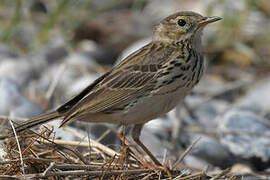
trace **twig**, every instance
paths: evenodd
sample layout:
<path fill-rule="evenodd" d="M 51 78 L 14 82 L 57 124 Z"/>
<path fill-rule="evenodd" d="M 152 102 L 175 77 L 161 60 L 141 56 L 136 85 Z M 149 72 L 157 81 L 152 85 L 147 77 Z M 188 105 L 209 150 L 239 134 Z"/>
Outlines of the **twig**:
<path fill-rule="evenodd" d="M 11 126 L 16 140 L 19 152 L 20 158 L 22 169 L 24 180 L 25 178 L 25 174 L 24 165 L 22 153 L 19 142 L 16 132 L 15 128 L 11 120 L 9 120 L 9 122 Z"/>
<path fill-rule="evenodd" d="M 204 171 L 201 172 L 193 174 L 178 178 L 173 179 L 175 180 L 183 180 L 198 179 L 204 179 L 203 176 L 205 175 Z"/>
<path fill-rule="evenodd" d="M 113 157 L 114 156 L 116 155 L 119 156 L 121 155 L 112 149 L 98 142 L 95 142 L 97 141 L 91 139 L 90 142 L 91 142 L 91 146 L 93 146 L 101 150 L 108 155 Z M 85 140 L 87 137 L 77 132 L 72 129 L 67 127 L 63 127 L 64 130 L 69 132 L 83 140 Z M 86 147 L 85 145 L 86 142 L 82 142 L 83 145 L 81 145 L 82 147 Z M 89 143 L 87 141 L 88 146 L 87 147 L 89 147 Z M 78 146 L 80 146 L 79 144 Z"/>
<path fill-rule="evenodd" d="M 183 169 L 182 171 L 181 169 L 181 174 L 174 178 L 173 180 L 178 180 L 183 177 L 186 176 L 190 175 L 191 173 L 189 169 Z"/>
<path fill-rule="evenodd" d="M 148 174 L 143 178 L 140 180 L 146 180 L 150 179 L 151 176 L 157 173 L 155 173 L 154 171 L 154 173 L 150 173 Z"/>
<path fill-rule="evenodd" d="M 173 169 L 179 165 L 181 163 L 188 153 L 190 153 L 193 148 L 197 142 L 202 138 L 200 137 L 198 137 L 184 152 L 176 162 L 174 163 L 173 168 Z"/>
<path fill-rule="evenodd" d="M 164 165 L 167 159 L 167 149 L 165 149 L 164 152 L 162 163 Z"/>
<path fill-rule="evenodd" d="M 60 164 L 54 163 L 54 166 L 53 167 L 58 169 L 65 170 L 92 170 L 97 169 L 102 167 L 97 165 L 92 165 L 76 164 L 72 164 L 62 163 Z"/>
<path fill-rule="evenodd" d="M 43 176 L 46 176 L 49 171 L 51 171 L 52 168 L 53 170 L 55 163 L 56 162 L 51 162 L 48 168 L 43 172 Z"/>
<path fill-rule="evenodd" d="M 60 147 L 71 152 L 75 155 L 85 164 L 87 164 L 87 163 L 82 156 L 77 150 L 72 149 L 68 147 L 63 146 L 59 144 L 54 143 L 53 141 L 45 137 L 40 134 L 35 132 L 30 129 L 26 129 L 30 132 L 40 137 L 41 138 L 37 139 L 38 142 L 38 139 L 41 143 L 42 142 L 41 139 L 43 139 L 48 142 L 51 142 L 46 144 L 53 145 L 56 147 L 54 148 L 60 149 Z M 59 150 L 57 150 L 60 154 L 61 154 Z"/>
<path fill-rule="evenodd" d="M 89 147 L 89 142 L 70 141 L 60 140 L 57 139 L 53 140 L 54 143 L 60 145 L 64 145 L 84 147 Z M 96 141 L 91 140 L 90 142 L 90 146 L 92 146 L 100 149 L 106 153 L 107 154 L 111 156 L 119 156 L 119 154 L 107 147 L 99 143 L 94 142 Z M 51 139 L 50 141 L 43 139 L 39 139 L 36 141 L 39 141 L 46 144 L 51 144 Z"/>
<path fill-rule="evenodd" d="M 17 180 L 22 178 L 20 177 L 9 175 L 0 175 L 0 179 L 9 180 L 14 180 L 12 179 Z"/>
<path fill-rule="evenodd" d="M 231 169 L 232 168 L 228 168 L 224 170 L 221 170 L 223 171 L 210 179 L 211 180 L 215 180 L 219 179 L 223 176 L 229 173 Z"/>
<path fill-rule="evenodd" d="M 111 129 L 107 129 L 96 141 L 97 142 L 99 142 L 107 136 L 111 131 Z"/>
<path fill-rule="evenodd" d="M 30 179 L 43 178 L 53 176 L 81 176 L 85 175 L 92 176 L 101 176 L 102 174 L 109 175 L 117 175 L 124 174 L 128 175 L 137 174 L 146 173 L 150 172 L 150 170 L 140 169 L 136 170 L 118 170 L 102 171 L 104 170 L 96 171 L 86 171 L 82 170 L 70 171 L 50 172 L 49 172 L 45 175 L 42 173 L 32 174 L 28 174 L 27 173 L 26 178 Z M 15 178 L 20 178 L 17 176 L 10 176 L 8 177 Z M 1 179 L 1 175 L 0 177 Z"/>
<path fill-rule="evenodd" d="M 91 144 L 90 141 L 90 137 L 89 128 L 89 124 L 87 127 L 87 138 L 89 146 L 88 147 L 88 151 L 90 154 L 89 159 L 90 157 L 90 159 L 87 160 L 91 162 L 91 153 L 92 152 L 90 144 Z M 92 148 L 96 151 L 98 149 L 94 148 Z M 105 156 L 102 157 L 105 159 Z M 102 154 L 101 152 L 100 154 Z"/>
<path fill-rule="evenodd" d="M 39 158 L 27 157 L 28 158 L 23 158 L 23 161 L 33 161 L 48 162 L 52 162 L 52 160 L 47 159 L 43 158 Z M 21 159 L 11 159 L 13 160 L 1 161 L 0 160 L 0 165 L 9 164 L 15 162 L 21 161 Z"/>
<path fill-rule="evenodd" d="M 15 121 L 24 121 L 28 119 L 23 118 L 12 117 L 6 116 L 0 116 L 0 120 L 3 121 L 8 121 L 12 120 Z M 0 135 L 0 140 L 2 140 L 9 137 L 11 135 Z"/>

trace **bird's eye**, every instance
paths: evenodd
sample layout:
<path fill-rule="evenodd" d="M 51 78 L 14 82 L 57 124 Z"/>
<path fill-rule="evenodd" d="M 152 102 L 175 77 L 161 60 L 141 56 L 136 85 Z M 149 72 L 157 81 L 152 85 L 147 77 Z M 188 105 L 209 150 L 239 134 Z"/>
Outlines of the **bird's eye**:
<path fill-rule="evenodd" d="M 179 26 L 185 26 L 186 22 L 184 19 L 179 19 L 177 23 L 178 23 Z"/>

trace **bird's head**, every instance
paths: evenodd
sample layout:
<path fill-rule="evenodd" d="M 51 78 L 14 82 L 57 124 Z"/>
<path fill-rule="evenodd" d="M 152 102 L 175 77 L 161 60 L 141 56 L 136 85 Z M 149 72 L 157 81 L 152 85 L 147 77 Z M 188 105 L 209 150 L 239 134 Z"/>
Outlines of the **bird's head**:
<path fill-rule="evenodd" d="M 189 11 L 182 11 L 184 12 L 179 12 L 169 16 L 161 21 L 155 28 L 154 31 L 154 36 L 153 40 L 160 41 L 172 42 L 179 41 L 191 38 L 198 36 L 200 38 L 202 30 L 207 24 L 217 21 L 221 19 L 220 17 L 205 17 L 197 13 Z"/>

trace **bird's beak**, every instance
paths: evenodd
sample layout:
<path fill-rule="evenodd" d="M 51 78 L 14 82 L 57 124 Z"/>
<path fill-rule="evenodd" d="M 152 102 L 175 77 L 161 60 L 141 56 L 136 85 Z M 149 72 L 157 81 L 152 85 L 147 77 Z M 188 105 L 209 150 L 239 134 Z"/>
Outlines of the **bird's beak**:
<path fill-rule="evenodd" d="M 206 17 L 202 20 L 198 22 L 197 26 L 200 27 L 202 27 L 210 23 L 212 23 L 218 21 L 222 19 L 223 18 L 215 16 L 213 17 Z"/>

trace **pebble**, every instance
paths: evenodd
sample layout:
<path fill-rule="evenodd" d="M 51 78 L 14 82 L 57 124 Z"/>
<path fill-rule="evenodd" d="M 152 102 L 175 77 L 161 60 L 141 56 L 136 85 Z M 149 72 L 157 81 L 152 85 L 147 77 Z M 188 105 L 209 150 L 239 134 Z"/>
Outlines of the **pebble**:
<path fill-rule="evenodd" d="M 192 140 L 195 141 L 195 138 L 200 137 L 202 137 L 201 138 L 197 144 L 196 144 L 190 154 L 207 162 L 212 165 L 220 167 L 224 169 L 229 167 L 234 163 L 234 159 L 227 146 L 222 145 L 219 141 L 213 138 L 202 134 L 196 135 L 193 134 L 192 136 Z"/>
<path fill-rule="evenodd" d="M 44 53 L 45 59 L 50 64 L 58 62 L 62 60 L 68 56 L 68 52 L 66 43 L 63 39 L 58 36 L 54 37 L 56 38 L 51 39 L 49 43 L 47 44 L 45 48 L 42 49 L 43 53 Z"/>
<path fill-rule="evenodd" d="M 20 89 L 18 85 L 14 81 L 7 78 L 1 78 L 0 81 L 0 114 L 2 115 L 18 117 L 25 118 L 32 118 L 44 112 L 34 103 L 28 99 L 22 94 Z"/>
<path fill-rule="evenodd" d="M 249 161 L 252 165 L 256 166 L 260 166 L 262 169 L 267 167 L 267 164 L 270 160 L 270 150 L 269 146 L 270 142 L 269 140 L 270 134 L 270 126 L 269 119 L 264 118 L 264 112 L 270 112 L 270 78 L 261 81 L 253 85 L 252 87 L 243 98 L 238 101 L 233 107 L 222 116 L 218 117 L 219 121 L 218 131 L 220 136 L 220 140 L 223 145 L 227 146 L 234 155 Z M 253 159 L 257 159 L 256 161 Z"/>
<path fill-rule="evenodd" d="M 45 62 L 41 60 L 41 57 L 37 55 L 35 56 L 31 55 L 19 58 L 11 59 L 10 58 L 0 61 L 0 78 L 7 78 L 11 79 L 17 83 L 17 84 L 23 88 L 27 86 L 30 81 L 34 79 L 39 77 L 41 73 L 46 66 Z"/>

